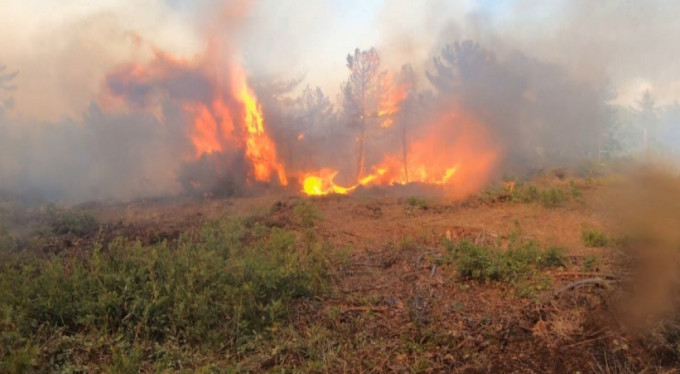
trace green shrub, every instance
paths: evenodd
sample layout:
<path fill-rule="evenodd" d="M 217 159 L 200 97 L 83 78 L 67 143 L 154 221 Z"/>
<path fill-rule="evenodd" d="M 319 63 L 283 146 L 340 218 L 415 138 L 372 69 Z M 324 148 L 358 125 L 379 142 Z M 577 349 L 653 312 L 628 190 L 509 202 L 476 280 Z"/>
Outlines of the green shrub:
<path fill-rule="evenodd" d="M 418 207 L 423 209 L 427 208 L 427 202 L 424 198 L 413 196 L 412 196 L 407 199 L 407 204 L 412 207 Z"/>
<path fill-rule="evenodd" d="M 492 186 L 481 191 L 478 195 L 480 199 L 487 202 L 491 202 L 500 201 L 508 195 L 508 190 L 504 186 L 500 186 L 496 185 L 497 186 Z"/>
<path fill-rule="evenodd" d="M 48 218 L 48 223 L 53 233 L 60 235 L 67 234 L 72 234 L 80 236 L 89 234 L 95 231 L 98 226 L 97 222 L 93 215 L 81 209 L 69 209 L 65 210 L 59 209 L 51 204 L 47 206 L 46 210 Z"/>
<path fill-rule="evenodd" d="M 569 184 L 570 188 L 570 193 L 573 198 L 579 198 L 583 195 L 582 194 L 581 190 L 573 180 L 571 180 Z"/>
<path fill-rule="evenodd" d="M 456 269 L 462 277 L 484 281 L 513 281 L 530 278 L 536 269 L 547 267 L 558 266 L 563 263 L 563 255 L 561 250 L 552 247 L 547 250 L 542 250 L 535 241 L 511 241 L 508 249 L 504 251 L 494 247 L 478 245 L 466 240 L 457 242 L 447 242 L 449 253 L 447 260 L 455 265 Z"/>
<path fill-rule="evenodd" d="M 515 202 L 520 202 L 529 203 L 538 200 L 540 195 L 537 187 L 533 185 L 527 184 L 517 184 L 512 190 L 512 200 Z"/>
<path fill-rule="evenodd" d="M 313 228 L 317 222 L 322 221 L 324 217 L 313 202 L 307 199 L 301 199 L 295 206 L 293 212 L 296 219 L 297 223 L 306 228 Z"/>
<path fill-rule="evenodd" d="M 12 251 L 17 248 L 16 247 L 16 243 L 15 239 L 11 236 L 7 229 L 3 228 L 4 227 L 0 226 L 0 252 L 5 251 Z"/>
<path fill-rule="evenodd" d="M 583 242 L 585 246 L 590 247 L 603 247 L 608 245 L 609 241 L 606 235 L 594 229 L 583 229 L 581 237 Z"/>
<path fill-rule="evenodd" d="M 488 201 L 510 201 L 516 203 L 531 203 L 540 201 L 543 206 L 548 208 L 559 207 L 566 201 L 572 198 L 576 198 L 581 196 L 581 192 L 572 180 L 568 189 L 564 188 L 553 187 L 546 189 L 540 189 L 535 185 L 525 182 L 509 183 L 484 190 L 480 195 L 481 198 Z"/>
<path fill-rule="evenodd" d="M 583 263 L 583 270 L 586 272 L 594 271 L 598 265 L 599 265 L 600 261 L 599 257 L 595 256 L 588 256 L 584 258 Z"/>
<path fill-rule="evenodd" d="M 491 279 L 496 270 L 498 261 L 498 253 L 495 248 L 476 245 L 469 241 L 464 240 L 459 242 L 451 242 L 449 250 L 452 257 L 451 259 L 461 276 L 467 278 L 483 280 Z"/>
<path fill-rule="evenodd" d="M 557 267 L 566 266 L 566 260 L 563 248 L 558 247 L 552 246 L 545 250 L 540 260 L 540 265 L 543 267 Z"/>
<path fill-rule="evenodd" d="M 551 208 L 560 206 L 564 201 L 568 200 L 569 196 L 566 192 L 560 189 L 556 188 L 551 188 L 540 192 L 540 199 L 543 206 L 547 208 Z"/>
<path fill-rule="evenodd" d="M 8 203 L 0 200 L 0 254 L 10 252 L 18 248 L 17 240 L 10 230 L 18 225 L 17 214 L 15 209 Z"/>
<path fill-rule="evenodd" d="M 69 354 L 48 352 L 49 345 L 73 346 L 78 341 L 82 351 L 112 339 L 113 349 L 103 348 L 95 355 L 105 355 L 113 371 L 138 372 L 141 360 L 167 362 L 165 370 L 176 369 L 177 360 L 191 359 L 194 354 L 210 354 L 223 357 L 224 352 L 235 352 L 255 337 L 266 335 L 271 328 L 289 321 L 296 300 L 304 297 L 321 296 L 327 292 L 329 276 L 321 250 L 302 255 L 296 245 L 296 234 L 276 227 L 264 237 L 251 243 L 244 242 L 247 232 L 243 223 L 237 220 L 224 220 L 207 223 L 197 236 L 183 234 L 173 245 L 163 242 L 150 246 L 118 238 L 105 247 L 98 245 L 91 252 L 71 257 L 66 256 L 0 263 L 0 367 L 0 371 L 34 365 L 37 356 L 51 361 L 38 363 L 59 371 L 75 362 L 74 349 L 69 347 Z M 179 347 L 187 345 L 196 351 L 188 356 Z M 173 351 L 176 359 L 165 357 Z M 33 349 L 46 350 L 37 353 Z"/>

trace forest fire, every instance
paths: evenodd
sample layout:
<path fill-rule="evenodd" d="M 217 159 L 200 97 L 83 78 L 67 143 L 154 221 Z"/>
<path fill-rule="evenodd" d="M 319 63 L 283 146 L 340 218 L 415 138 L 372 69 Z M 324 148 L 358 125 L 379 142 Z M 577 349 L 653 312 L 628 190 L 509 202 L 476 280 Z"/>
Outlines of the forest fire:
<path fill-rule="evenodd" d="M 134 109 L 153 110 L 157 97 L 167 97 L 179 104 L 189 118 L 189 125 L 185 132 L 193 150 L 187 157 L 191 160 L 199 160 L 205 155 L 240 153 L 246 164 L 246 183 L 261 182 L 287 186 L 289 182 L 288 173 L 294 175 L 301 192 L 307 195 L 348 194 L 360 187 L 405 185 L 411 183 L 441 186 L 451 195 L 461 195 L 481 186 L 487 179 L 492 168 L 496 152 L 484 127 L 458 107 L 452 112 L 451 103 L 444 105 L 445 110 L 432 113 L 423 112 L 417 117 L 405 115 L 404 103 L 408 100 L 412 85 L 403 72 L 398 79 L 389 72 L 377 74 L 373 91 L 363 93 L 347 91 L 348 98 L 370 95 L 375 99 L 372 109 L 367 106 L 369 100 L 358 102 L 357 120 L 365 127 L 358 138 L 363 146 L 367 131 L 382 131 L 380 136 L 388 137 L 392 134 L 400 136 L 399 145 L 382 145 L 382 160 L 367 161 L 361 153 L 361 168 L 368 167 L 368 172 L 359 171 L 355 182 L 344 186 L 335 183 L 340 170 L 322 164 L 316 171 L 286 166 L 277 152 L 277 142 L 297 143 L 308 142 L 304 132 L 292 133 L 290 139 L 282 138 L 273 139 L 267 131 L 267 124 L 260 102 L 248 83 L 245 71 L 234 59 L 216 52 L 214 48 L 208 48 L 204 53 L 191 60 L 181 59 L 156 50 L 154 58 L 146 64 L 131 64 L 120 67 L 109 75 L 107 81 L 112 93 Z M 229 172 L 229 163 L 219 162 L 213 165 L 215 175 L 223 175 Z M 187 184 L 197 190 L 212 182 L 190 179 Z M 370 54 L 357 54 L 373 64 L 380 59 Z M 411 134 L 407 128 L 417 126 L 418 131 Z M 185 92 L 182 86 L 192 88 Z"/>
<path fill-rule="evenodd" d="M 183 60 L 156 50 L 154 58 L 146 65 L 134 64 L 124 65 L 108 75 L 107 81 L 112 93 L 133 108 L 149 109 L 153 105 L 154 95 L 169 96 L 172 100 L 177 101 L 188 115 L 193 118 L 187 131 L 194 150 L 190 158 L 197 159 L 206 154 L 221 153 L 228 150 L 241 149 L 250 166 L 249 181 L 272 182 L 274 178 L 280 185 L 285 186 L 288 182 L 284 166 L 278 159 L 275 142 L 267 135 L 261 106 L 254 93 L 248 85 L 245 72 L 239 64 L 215 52 L 211 47 L 206 52 L 194 60 Z M 180 83 L 191 87 L 195 89 L 188 94 L 180 91 L 176 85 Z"/>
<path fill-rule="evenodd" d="M 118 68 L 107 76 L 109 90 L 132 109 L 142 109 L 152 112 L 160 105 L 159 98 L 171 100 L 180 107 L 188 118 L 185 132 L 193 150 L 186 156 L 188 167 L 197 167 L 203 171 L 191 173 L 183 183 L 195 192 L 209 196 L 225 179 L 251 186 L 254 182 L 288 187 L 291 175 L 295 181 L 291 188 L 307 195 L 349 194 L 361 187 L 406 185 L 414 183 L 441 187 L 447 195 L 461 197 L 479 188 L 489 179 L 498 150 L 485 126 L 452 97 L 428 107 L 417 103 L 414 72 L 405 65 L 398 74 L 379 70 L 380 59 L 375 50 L 355 52 L 354 56 L 349 56 L 350 77 L 343 89 L 343 104 L 347 111 L 345 119 L 350 127 L 357 130 L 355 145 L 344 144 L 358 147 L 358 168 L 353 181 L 346 165 L 336 164 L 331 160 L 313 159 L 326 151 L 312 128 L 300 127 L 297 131 L 269 132 L 267 128 L 280 129 L 277 118 L 267 119 L 260 101 L 248 83 L 246 72 L 235 57 L 210 43 L 206 50 L 192 59 L 183 59 L 155 49 L 153 58 L 145 64 L 129 64 Z M 311 162 L 296 165 L 291 155 L 298 147 L 304 155 Z M 311 104 L 324 97 L 314 90 Z M 335 178 L 340 175 L 343 183 L 336 183 Z"/>
<path fill-rule="evenodd" d="M 244 0 L 200 1 L 155 0 L 79 1 L 0 0 L 0 185 L 0 372 L 201 372 L 235 368 L 244 372 L 487 372 L 637 372 L 680 373 L 680 48 L 680 1 L 515 1 L 288 1 Z"/>

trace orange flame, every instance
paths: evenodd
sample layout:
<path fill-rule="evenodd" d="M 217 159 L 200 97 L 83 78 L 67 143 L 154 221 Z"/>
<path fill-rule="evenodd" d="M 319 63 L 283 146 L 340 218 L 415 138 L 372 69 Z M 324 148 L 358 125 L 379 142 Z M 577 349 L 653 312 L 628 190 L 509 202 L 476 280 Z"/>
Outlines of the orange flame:
<path fill-rule="evenodd" d="M 318 196 L 330 194 L 346 194 L 354 190 L 354 186 L 346 188 L 339 186 L 334 183 L 334 178 L 339 172 L 328 169 L 323 169 L 315 174 L 309 174 L 304 177 L 302 184 L 304 193 L 311 196 Z"/>
<path fill-rule="evenodd" d="M 198 158 L 205 154 L 217 153 L 241 148 L 252 167 L 251 180 L 270 182 L 276 176 L 280 185 L 287 185 L 288 181 L 283 164 L 278 160 L 276 146 L 267 133 L 261 107 L 254 93 L 247 83 L 246 75 L 241 66 L 231 59 L 225 59 L 215 44 L 210 44 L 205 53 L 189 60 L 176 57 L 155 48 L 153 59 L 145 65 L 137 64 L 127 64 L 116 69 L 109 74 L 107 81 L 114 95 L 124 99 L 130 108 L 154 111 L 159 104 L 154 102 L 156 96 L 166 96 L 178 102 L 193 119 L 187 134 L 194 148 L 193 157 Z M 195 85 L 194 89 L 181 90 L 176 83 L 168 83 L 184 79 Z M 224 64 L 228 75 L 224 75 Z"/>
<path fill-rule="evenodd" d="M 373 173 L 361 179 L 358 184 L 348 187 L 334 185 L 333 179 L 339 172 L 325 169 L 318 173 L 307 173 L 301 180 L 304 193 L 309 195 L 344 194 L 350 193 L 360 186 L 380 185 L 384 186 L 401 185 L 409 183 L 421 183 L 441 186 L 453 197 L 462 197 L 483 186 L 489 176 L 497 155 L 497 150 L 490 142 L 489 135 L 483 126 L 470 118 L 460 115 L 455 122 L 450 121 L 451 116 L 443 117 L 429 126 L 428 135 L 412 143 L 409 153 L 406 168 L 410 179 L 406 180 L 403 163 L 400 158 L 394 155 L 389 155 L 379 164 L 372 168 Z"/>
<path fill-rule="evenodd" d="M 247 134 L 245 141 L 246 146 L 245 155 L 251 162 L 253 166 L 255 179 L 259 181 L 270 181 L 272 174 L 276 173 L 280 184 L 285 186 L 288 183 L 283 164 L 277 160 L 277 155 L 276 148 L 274 143 L 265 132 L 264 126 L 264 122 L 260 106 L 256 98 L 251 89 L 247 86 L 244 73 L 239 67 L 235 70 L 234 83 L 234 96 L 244 105 L 244 121 L 246 126 Z"/>
<path fill-rule="evenodd" d="M 307 173 L 302 179 L 302 184 L 304 193 L 311 196 L 318 196 L 332 194 L 347 194 L 353 191 L 360 186 L 362 186 L 370 184 L 386 173 L 387 169 L 379 169 L 373 174 L 371 174 L 363 178 L 355 185 L 348 187 L 343 187 L 335 184 L 334 179 L 338 172 L 330 169 L 323 169 L 316 173 Z"/>
<path fill-rule="evenodd" d="M 390 127 L 394 122 L 394 117 L 396 113 L 398 113 L 404 100 L 408 97 L 408 91 L 410 88 L 410 84 L 395 84 L 392 74 L 387 74 L 383 81 L 383 93 L 381 96 L 378 111 L 378 118 L 384 118 L 380 125 L 381 127 L 386 128 Z"/>

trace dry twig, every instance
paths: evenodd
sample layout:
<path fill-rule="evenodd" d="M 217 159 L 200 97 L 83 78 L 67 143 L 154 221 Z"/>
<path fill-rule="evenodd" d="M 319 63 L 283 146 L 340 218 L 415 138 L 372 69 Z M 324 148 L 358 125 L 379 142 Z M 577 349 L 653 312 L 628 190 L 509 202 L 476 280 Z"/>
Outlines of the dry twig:
<path fill-rule="evenodd" d="M 609 288 L 609 282 L 599 277 L 592 278 L 588 278 L 579 280 L 568 284 L 554 291 L 550 294 L 543 298 L 541 305 L 556 296 L 565 291 L 567 291 L 581 286 L 590 284 L 597 285 L 603 288 Z"/>

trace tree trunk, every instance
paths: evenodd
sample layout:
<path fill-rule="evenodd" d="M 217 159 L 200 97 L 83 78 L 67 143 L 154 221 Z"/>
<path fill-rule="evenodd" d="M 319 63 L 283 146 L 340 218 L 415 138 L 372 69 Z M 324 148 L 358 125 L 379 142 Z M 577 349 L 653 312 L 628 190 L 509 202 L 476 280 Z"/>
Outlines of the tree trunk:
<path fill-rule="evenodd" d="M 365 76 L 362 76 L 361 95 L 361 116 L 360 118 L 361 122 L 360 126 L 361 128 L 359 140 L 359 155 L 358 162 L 356 183 L 358 184 L 364 173 L 365 157 L 364 143 L 365 143 L 366 114 L 366 80 Z"/>
<path fill-rule="evenodd" d="M 365 120 L 363 117 L 361 120 L 361 132 L 359 138 L 359 144 L 357 174 L 356 181 L 358 184 L 364 173 L 365 155 L 364 145 L 365 139 Z"/>
<path fill-rule="evenodd" d="M 598 131 L 597 146 L 597 155 L 598 163 L 601 163 L 602 161 L 602 147 L 603 139 L 602 141 L 603 135 L 602 137 L 601 131 Z"/>
<path fill-rule="evenodd" d="M 404 181 L 405 183 L 409 183 L 408 167 L 408 149 L 406 129 L 406 120 L 402 125 L 402 153 L 403 163 Z"/>

